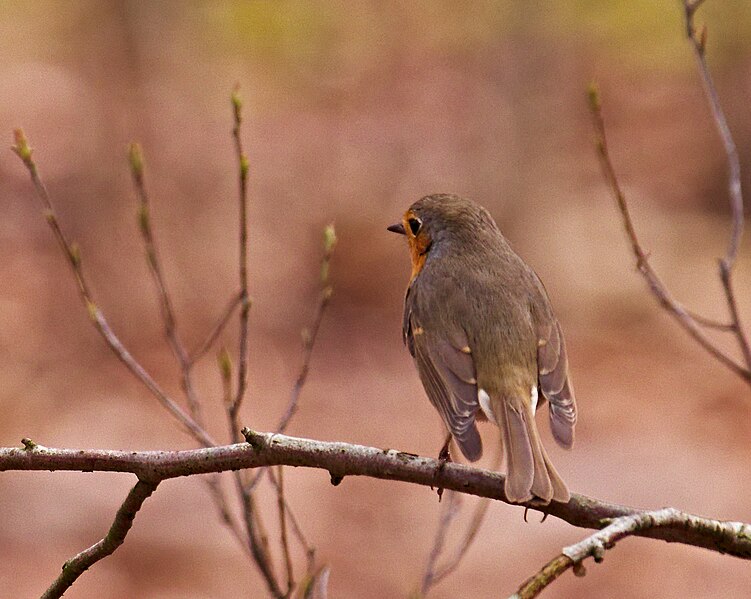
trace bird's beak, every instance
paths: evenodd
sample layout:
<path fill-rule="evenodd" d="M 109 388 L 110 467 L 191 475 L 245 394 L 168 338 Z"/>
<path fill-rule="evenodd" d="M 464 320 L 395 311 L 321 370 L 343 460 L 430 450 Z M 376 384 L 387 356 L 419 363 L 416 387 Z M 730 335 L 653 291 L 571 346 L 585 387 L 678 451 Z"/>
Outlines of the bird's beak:
<path fill-rule="evenodd" d="M 394 224 L 387 227 L 387 230 L 396 233 L 403 235 L 407 234 L 406 233 L 404 227 L 402 223 L 396 223 L 398 224 Z"/>

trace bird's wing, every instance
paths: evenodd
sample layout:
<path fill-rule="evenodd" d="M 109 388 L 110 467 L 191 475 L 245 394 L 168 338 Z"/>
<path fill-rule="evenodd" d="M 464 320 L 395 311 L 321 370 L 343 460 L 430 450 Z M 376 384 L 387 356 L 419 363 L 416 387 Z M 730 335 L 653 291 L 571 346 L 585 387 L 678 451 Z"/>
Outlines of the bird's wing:
<path fill-rule="evenodd" d="M 577 411 L 574 393 L 569 376 L 565 343 L 560 326 L 557 320 L 552 315 L 537 326 L 538 348 L 537 355 L 539 382 L 540 389 L 543 395 L 550 403 L 550 416 L 551 428 L 555 439 L 562 447 L 569 448 L 573 445 L 574 429 L 577 417 Z"/>
<path fill-rule="evenodd" d="M 448 332 L 433 330 L 423 325 L 408 292 L 406 300 L 403 327 L 404 339 L 415 361 L 419 374 L 431 403 L 435 406 L 466 458 L 473 462 L 482 456 L 482 444 L 475 422 L 475 415 L 479 408 L 475 368 L 464 331 L 458 330 Z"/>

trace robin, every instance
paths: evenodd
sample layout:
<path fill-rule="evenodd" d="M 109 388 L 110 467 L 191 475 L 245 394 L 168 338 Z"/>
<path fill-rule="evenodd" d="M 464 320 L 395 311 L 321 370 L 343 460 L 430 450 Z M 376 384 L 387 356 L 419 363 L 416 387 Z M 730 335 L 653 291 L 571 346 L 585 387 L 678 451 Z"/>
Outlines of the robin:
<path fill-rule="evenodd" d="M 546 291 L 538 276 L 511 248 L 488 211 L 472 201 L 450 194 L 434 194 L 418 200 L 406 211 L 401 223 L 388 226 L 388 230 L 406 236 L 412 265 L 411 278 L 406 292 L 402 336 L 415 362 L 426 393 L 450 432 L 442 453 L 447 452 L 452 435 L 464 456 L 473 463 L 482 456 L 482 442 L 475 422 L 489 420 L 500 429 L 508 469 L 504 490 L 507 500 L 517 503 L 533 501 L 546 504 L 551 501 L 568 502 L 571 493 L 550 461 L 540 439 L 535 420 L 536 409 L 548 401 L 550 423 L 554 439 L 564 448 L 572 447 L 577 411 L 569 375 L 565 345 L 560 325 L 554 315 Z"/>

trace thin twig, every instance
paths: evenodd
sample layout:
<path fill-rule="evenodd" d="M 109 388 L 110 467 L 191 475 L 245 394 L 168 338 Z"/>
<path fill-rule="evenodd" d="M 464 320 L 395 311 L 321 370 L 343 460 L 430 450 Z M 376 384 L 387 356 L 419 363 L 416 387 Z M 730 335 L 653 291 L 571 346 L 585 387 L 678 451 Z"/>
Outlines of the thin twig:
<path fill-rule="evenodd" d="M 459 495 L 454 492 L 449 492 L 449 501 L 440 520 L 423 577 L 421 588 L 421 596 L 426 596 L 430 589 L 456 570 L 473 543 L 480 529 L 490 503 L 489 499 L 483 498 L 476 505 L 473 514 L 462 538 L 450 559 L 441 564 L 438 563 L 444 548 L 445 540 L 452 522 L 458 514 L 461 508 Z M 490 468 L 497 471 L 500 467 L 502 459 L 501 447 L 497 444 L 497 451 Z M 452 507 L 456 500 L 456 508 Z"/>
<path fill-rule="evenodd" d="M 728 189 L 732 218 L 732 229 L 725 256 L 719 260 L 720 276 L 725 293 L 734 333 L 745 360 L 747 370 L 751 370 L 751 349 L 745 330 L 740 321 L 732 284 L 732 270 L 738 254 L 744 229 L 744 206 L 741 183 L 741 168 L 737 148 L 719 100 L 719 96 L 708 66 L 705 55 L 707 34 L 706 25 L 697 36 L 694 24 L 694 15 L 704 0 L 683 0 L 687 37 L 691 43 L 704 90 L 716 128 L 721 139 L 728 160 Z"/>
<path fill-rule="evenodd" d="M 45 592 L 41 599 L 56 599 L 62 596 L 86 570 L 98 561 L 113 553 L 124 541 L 133 524 L 134 518 L 147 498 L 156 490 L 159 482 L 147 482 L 140 479 L 129 493 L 117 512 L 114 521 L 105 537 L 92 546 L 73 557 L 65 563 L 59 576 Z"/>
<path fill-rule="evenodd" d="M 22 132 L 17 130 L 14 151 L 23 161 L 29 171 L 36 191 L 44 207 L 46 218 L 59 244 L 68 257 L 82 299 L 87 307 L 92 321 L 111 349 L 126 366 L 189 431 L 202 445 L 209 446 L 216 444 L 206 432 L 197 410 L 193 410 L 194 402 L 189 401 L 192 417 L 185 414 L 182 410 L 131 355 L 111 329 L 103 314 L 96 305 L 82 269 L 80 252 L 76 244 L 68 241 L 58 221 L 45 186 L 40 177 L 27 142 Z M 174 319 L 171 305 L 158 264 L 149 221 L 147 199 L 143 185 L 142 170 L 143 162 L 139 147 L 131 146 L 130 161 L 134 179 L 142 201 L 140 216 L 141 229 L 147 244 L 147 252 L 163 304 L 165 321 L 172 323 L 167 327 L 174 332 Z M 218 481 L 213 477 L 207 481 L 210 492 L 224 522 L 237 538 L 240 532 L 237 524 L 232 517 Z M 171 339 L 179 345 L 178 339 L 174 335 Z"/>
<path fill-rule="evenodd" d="M 698 324 L 707 328 L 710 328 L 726 332 L 732 332 L 735 326 L 731 323 L 722 322 L 708 318 L 690 310 L 686 310 L 690 317 L 695 320 Z"/>
<path fill-rule="evenodd" d="M 126 366 L 149 390 L 158 400 L 198 442 L 205 446 L 210 446 L 216 444 L 209 434 L 167 394 L 155 380 L 132 356 L 112 330 L 103 313 L 94 301 L 93 295 L 83 272 L 80 250 L 77 244 L 68 240 L 59 223 L 48 193 L 32 157 L 32 151 L 22 131 L 18 128 L 15 132 L 15 144 L 12 149 L 21 158 L 29 173 L 37 196 L 43 205 L 44 215 L 59 245 L 69 262 L 82 300 L 95 327 L 113 352 Z"/>
<path fill-rule="evenodd" d="M 632 221 L 625 196 L 620 186 L 609 154 L 598 89 L 593 84 L 589 91 L 590 106 L 595 130 L 597 136 L 596 141 L 599 156 L 604 175 L 614 195 L 623 218 L 624 227 L 630 241 L 637 264 L 637 268 L 647 282 L 652 293 L 660 303 L 690 335 L 696 341 L 712 356 L 749 384 L 751 384 L 751 371 L 741 365 L 715 345 L 705 334 L 683 306 L 673 298 L 666 286 L 648 262 L 648 255 L 641 246 Z"/>
<path fill-rule="evenodd" d="M 156 246 L 153 229 L 151 223 L 151 209 L 149 199 L 144 180 L 144 164 L 142 151 L 140 145 L 132 142 L 129 149 L 129 162 L 135 191 L 139 201 L 138 212 L 139 229 L 144 244 L 147 262 L 158 294 L 162 319 L 164 323 L 165 336 L 181 370 L 181 383 L 187 399 L 190 412 L 198 424 L 205 427 L 200 412 L 200 402 L 198 398 L 190 376 L 190 365 L 187 352 L 179 337 L 173 303 L 164 276 Z"/>
<path fill-rule="evenodd" d="M 477 536 L 490 504 L 490 500 L 486 498 L 482 498 L 478 503 L 462 540 L 451 559 L 435 571 L 433 578 L 433 585 L 437 584 L 446 577 L 456 570 Z"/>
<path fill-rule="evenodd" d="M 438 526 L 434 537 L 434 541 L 430 552 L 420 588 L 421 596 L 425 596 L 433 585 L 437 583 L 436 576 L 437 562 L 443 552 L 449 528 L 460 512 L 461 502 L 460 494 L 450 491 L 446 495 L 442 508 Z"/>
<path fill-rule="evenodd" d="M 281 433 L 285 432 L 298 407 L 300 395 L 307 381 L 311 359 L 325 311 L 329 304 L 333 293 L 333 287 L 329 285 L 330 263 L 337 241 L 334 223 L 325 226 L 324 233 L 323 246 L 324 250 L 320 266 L 320 273 L 321 289 L 314 317 L 310 328 L 303 330 L 302 336 L 303 342 L 303 355 L 301 367 L 292 389 L 287 406 L 275 429 Z M 251 491 L 257 486 L 264 474 L 264 470 L 261 470 L 246 483 L 246 490 Z"/>
<path fill-rule="evenodd" d="M 290 506 L 287 500 L 283 496 L 286 516 L 292 528 L 293 533 L 305 552 L 307 565 L 307 572 L 310 576 L 315 570 L 315 548 L 308 541 L 302 530 L 301 526 Z M 268 473 L 271 482 L 278 491 L 279 483 L 274 475 L 272 470 L 268 468 L 263 468 L 262 470 Z"/>
<path fill-rule="evenodd" d="M 144 162 L 142 150 L 139 144 L 133 142 L 129 148 L 129 162 L 135 191 L 139 201 L 138 212 L 139 229 L 143 240 L 147 261 L 159 298 L 162 319 L 164 323 L 165 336 L 180 369 L 182 388 L 186 396 L 190 412 L 194 420 L 203 428 L 205 427 L 200 408 L 200 401 L 192 381 L 191 372 L 192 362 L 178 334 L 176 316 L 158 255 L 151 219 L 151 208 L 144 178 Z M 233 535 L 245 548 L 246 542 L 241 531 L 230 510 L 217 474 L 206 478 L 207 486 L 224 524 L 229 527 Z"/>
<path fill-rule="evenodd" d="M 287 528 L 286 503 L 284 493 L 284 489 L 283 466 L 277 466 L 277 479 L 278 483 L 277 490 L 277 503 L 279 516 L 280 536 L 280 540 L 287 579 L 287 588 L 286 597 L 291 596 L 295 583 L 293 566 L 290 554 L 289 542 Z"/>
<path fill-rule="evenodd" d="M 326 288 L 322 293 L 318 302 L 315 315 L 310 329 L 303 333 L 303 358 L 301 368 L 297 377 L 291 393 L 290 398 L 284 413 L 280 419 L 276 429 L 280 432 L 285 432 L 298 407 L 299 397 L 308 377 L 310 362 L 317 337 L 326 307 L 328 306 L 331 295 L 330 288 Z"/>
<path fill-rule="evenodd" d="M 240 299 L 239 340 L 237 376 L 237 388 L 233 395 L 231 388 L 231 380 L 227 380 L 224 385 L 225 405 L 230 437 L 235 443 L 242 438 L 238 417 L 247 387 L 249 342 L 248 337 L 248 324 L 250 304 L 248 289 L 248 209 L 247 186 L 249 163 L 243 148 L 241 132 L 242 114 L 242 102 L 237 88 L 232 93 L 231 100 L 233 111 L 233 136 L 239 172 L 239 259 Z M 267 585 L 270 592 L 275 598 L 282 599 L 285 595 L 281 589 L 275 574 L 269 549 L 268 538 L 259 512 L 256 508 L 255 500 L 245 481 L 241 472 L 234 472 L 233 476 L 236 490 L 242 509 L 248 544 L 254 560 Z"/>
<path fill-rule="evenodd" d="M 244 491 L 243 481 L 238 471 L 232 473 L 238 495 L 242 502 L 242 507 L 246 530 L 248 537 L 247 543 L 253 558 L 266 584 L 269 591 L 275 599 L 284 599 L 285 595 L 278 583 L 271 559 L 268 543 L 268 538 L 256 508 L 254 495 Z"/>
<path fill-rule="evenodd" d="M 324 565 L 314 571 L 309 572 L 301 582 L 295 599 L 327 599 L 328 595 L 328 585 L 330 573 L 330 566 Z"/>
<path fill-rule="evenodd" d="M 188 357 L 188 362 L 191 367 L 201 358 L 205 355 L 224 329 L 229 321 L 235 309 L 241 302 L 242 297 L 240 292 L 236 292 L 227 304 L 225 308 L 217 321 L 211 329 L 206 337 Z"/>
<path fill-rule="evenodd" d="M 251 554 L 249 550 L 247 541 L 238 522 L 229 507 L 226 496 L 221 487 L 221 479 L 218 473 L 210 475 L 206 482 L 208 488 L 220 516 L 221 520 L 227 527 L 238 542 L 243 550 L 250 556 Z"/>
<path fill-rule="evenodd" d="M 732 328 L 742 352 L 748 369 L 751 369 L 751 348 L 748 341 L 745 330 L 741 322 L 732 282 L 732 272 L 725 260 L 720 260 L 720 275 L 732 323 Z"/>
<path fill-rule="evenodd" d="M 241 133 L 242 113 L 242 101 L 236 88 L 231 97 L 234 117 L 233 136 L 238 164 L 239 176 L 239 212 L 240 216 L 239 241 L 239 264 L 240 298 L 241 303 L 239 341 L 237 387 L 235 398 L 229 407 L 229 415 L 233 424 L 237 424 L 237 414 L 244 398 L 247 385 L 248 353 L 248 324 L 250 304 L 248 289 L 248 217 L 247 183 L 249 167 L 249 160 L 244 152 Z M 241 438 L 238 430 L 232 430 L 233 442 Z"/>
<path fill-rule="evenodd" d="M 324 229 L 324 251 L 321 261 L 320 271 L 321 291 L 314 318 L 310 330 L 303 334 L 303 358 L 301 368 L 291 393 L 289 402 L 286 409 L 277 426 L 277 431 L 281 433 L 285 432 L 288 425 L 297 410 L 299 398 L 308 377 L 310 361 L 323 317 L 332 296 L 333 291 L 329 283 L 330 263 L 337 240 L 334 225 L 330 224 Z"/>
<path fill-rule="evenodd" d="M 740 163 L 737 149 L 721 106 L 716 88 L 705 58 L 706 42 L 706 29 L 703 28 L 701 34 L 697 36 L 694 25 L 694 18 L 696 10 L 700 7 L 704 0 L 683 0 L 687 36 L 692 46 L 705 93 L 718 132 L 724 147 L 728 161 L 728 185 L 732 215 L 732 231 L 725 256 L 723 259 L 728 269 L 732 269 L 740 246 L 744 226 Z"/>
<path fill-rule="evenodd" d="M 604 528 L 576 544 L 563 548 L 562 552 L 521 585 L 518 591 L 508 599 L 532 599 L 538 596 L 542 591 L 568 569 L 573 568 L 576 576 L 585 576 L 585 571 L 582 561 L 591 556 L 597 564 L 602 562 L 606 550 L 610 549 L 621 539 L 644 531 L 663 527 L 684 526 L 688 527 L 695 524 L 694 517 L 672 508 L 665 508 L 660 510 L 629 515 L 615 519 Z"/>

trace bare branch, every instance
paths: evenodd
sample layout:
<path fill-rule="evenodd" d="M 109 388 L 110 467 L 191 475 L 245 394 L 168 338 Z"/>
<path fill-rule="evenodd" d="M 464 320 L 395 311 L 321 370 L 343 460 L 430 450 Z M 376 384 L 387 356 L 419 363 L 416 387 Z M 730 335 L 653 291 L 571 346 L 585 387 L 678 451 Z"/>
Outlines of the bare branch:
<path fill-rule="evenodd" d="M 748 369 L 751 369 L 751 350 L 745 330 L 741 322 L 732 282 L 732 272 L 727 261 L 723 259 L 719 261 L 720 275 L 732 324 L 731 329 L 734 332 L 743 355 Z"/>
<path fill-rule="evenodd" d="M 249 167 L 249 160 L 244 152 L 241 134 L 242 112 L 242 102 L 237 87 L 231 96 L 234 120 L 233 135 L 239 170 L 239 209 L 240 214 L 239 255 L 240 302 L 241 306 L 240 319 L 237 388 L 235 398 L 229 408 L 230 418 L 233 424 L 237 424 L 237 415 L 245 394 L 247 383 L 248 353 L 248 323 L 250 304 L 248 289 L 248 254 L 247 183 Z M 232 433 L 235 442 L 240 439 L 239 427 L 235 426 Z"/>
<path fill-rule="evenodd" d="M 248 443 L 180 451 L 130 451 L 53 449 L 40 446 L 26 439 L 25 448 L 0 448 L 0 471 L 21 470 L 132 472 L 142 480 L 154 482 L 177 477 L 214 472 L 279 465 L 325 469 L 336 482 L 347 476 L 366 476 L 379 479 L 403 481 L 430 487 L 440 486 L 446 489 L 507 502 L 503 492 L 504 476 L 500 473 L 453 463 L 440 464 L 438 460 L 403 452 L 338 442 L 325 442 L 271 433 L 261 433 L 243 429 Z M 638 531 L 637 535 L 701 547 L 745 559 L 751 559 L 751 524 L 724 521 L 692 516 L 689 526 L 678 524 Z M 605 521 L 625 516 L 641 514 L 644 510 L 609 503 L 573 493 L 571 500 L 565 504 L 554 502 L 547 506 L 524 504 L 518 506 L 546 513 L 578 527 L 600 529 Z"/>
<path fill-rule="evenodd" d="M 258 567 L 270 591 L 275 598 L 281 599 L 284 595 L 276 579 L 268 548 L 268 541 L 255 506 L 255 501 L 251 492 L 247 489 L 241 472 L 236 469 L 232 474 L 238 499 L 239 499 L 242 509 L 245 532 L 243 543 Z M 230 427 L 230 435 L 232 435 L 232 419 L 229 415 L 230 406 L 234 400 L 232 392 L 232 363 L 229 352 L 223 347 L 218 356 L 218 363 L 222 381 L 224 403 L 228 413 L 228 423 Z"/>
<path fill-rule="evenodd" d="M 270 592 L 275 599 L 283 599 L 285 594 L 280 587 L 275 574 L 269 550 L 268 538 L 256 507 L 254 495 L 244 490 L 240 472 L 233 472 L 238 495 L 241 499 L 246 531 L 248 536 L 247 543 L 252 556 Z"/>
<path fill-rule="evenodd" d="M 693 19 L 696 11 L 704 0 L 696 1 L 684 0 L 686 30 L 693 49 L 698 69 L 713 119 L 727 155 L 729 169 L 728 178 L 728 185 L 732 218 L 732 231 L 725 256 L 723 260 L 727 269 L 731 270 L 736 259 L 743 233 L 744 221 L 743 215 L 744 207 L 741 186 L 741 178 L 740 163 L 737 149 L 721 106 L 716 88 L 705 58 L 706 28 L 698 37 L 695 30 Z"/>
<path fill-rule="evenodd" d="M 751 348 L 745 331 L 740 321 L 732 284 L 732 271 L 739 250 L 744 228 L 744 206 L 741 183 L 741 170 L 738 152 L 719 99 L 717 90 L 707 64 L 705 55 L 707 32 L 705 25 L 697 37 L 694 22 L 694 15 L 704 0 L 683 0 L 687 37 L 691 43 L 704 90 L 716 128 L 721 139 L 728 160 L 728 189 L 732 218 L 732 230 L 725 256 L 719 260 L 720 276 L 725 293 L 735 336 L 743 354 L 747 369 L 751 370 Z"/>
<path fill-rule="evenodd" d="M 686 310 L 691 318 L 695 320 L 698 324 L 707 328 L 710 328 L 726 332 L 732 332 L 735 326 L 731 323 L 722 322 L 708 318 L 690 310 Z"/>
<path fill-rule="evenodd" d="M 305 552 L 306 558 L 308 575 L 312 575 L 315 568 L 315 547 L 311 546 L 304 534 L 301 527 L 290 506 L 286 499 L 282 495 L 284 501 L 285 511 L 289 523 L 292 527 L 292 531 Z M 265 468 L 261 470 L 268 472 L 270 480 L 277 490 L 279 490 L 279 483 L 274 475 L 272 470 Z"/>
<path fill-rule="evenodd" d="M 124 541 L 133 524 L 134 518 L 147 498 L 156 490 L 159 482 L 147 482 L 140 479 L 130 492 L 121 506 L 118 510 L 113 523 L 106 536 L 89 548 L 73 557 L 64 564 L 61 573 L 58 577 L 42 596 L 42 599 L 56 599 L 63 596 L 64 592 L 89 568 L 98 561 L 113 553 Z"/>
<path fill-rule="evenodd" d="M 481 527 L 491 501 L 487 498 L 482 498 L 476 506 L 469 524 L 459 545 L 456 549 L 453 555 L 448 561 L 437 568 L 433 576 L 432 585 L 437 584 L 456 570 L 472 545 Z"/>
<path fill-rule="evenodd" d="M 317 307 L 311 328 L 303 337 L 303 359 L 301 368 L 292 391 L 288 405 L 277 427 L 277 432 L 284 433 L 290 421 L 297 409 L 300 394 L 307 380 L 311 358 L 325 310 L 329 303 L 333 292 L 332 288 L 329 284 L 330 261 L 337 241 L 334 225 L 330 224 L 324 229 L 324 253 L 321 261 L 320 276 L 322 287 Z"/>
<path fill-rule="evenodd" d="M 298 408 L 299 398 L 307 380 L 313 352 L 325 311 L 333 294 L 333 288 L 328 283 L 330 268 L 330 260 L 337 242 L 335 230 L 333 223 L 324 228 L 324 251 L 321 261 L 320 269 L 321 291 L 311 327 L 302 333 L 303 343 L 303 358 L 301 367 L 291 392 L 288 404 L 276 428 L 277 432 L 284 433 Z M 244 488 L 249 492 L 257 486 L 264 474 L 263 468 L 253 476 Z"/>
<path fill-rule="evenodd" d="M 635 230 L 624 194 L 619 183 L 609 154 L 598 89 L 593 84 L 589 91 L 590 106 L 595 130 L 598 154 L 604 175 L 615 197 L 623 218 L 624 227 L 628 236 L 637 264 L 637 268 L 647 282 L 652 293 L 659 302 L 689 334 L 696 341 L 712 356 L 749 384 L 751 385 L 751 370 L 745 368 L 724 352 L 705 334 L 683 305 L 673 298 L 663 281 L 650 265 L 648 259 L 648 253 L 643 250 Z"/>
<path fill-rule="evenodd" d="M 568 569 L 573 568 L 576 576 L 583 576 L 585 572 L 582 561 L 591 556 L 597 564 L 603 561 L 605 551 L 612 548 L 620 539 L 646 531 L 667 527 L 700 528 L 706 526 L 706 522 L 700 519 L 672 508 L 665 508 L 660 510 L 629 515 L 614 519 L 606 527 L 576 544 L 564 548 L 561 554 L 546 564 L 539 572 L 528 579 L 510 599 L 532 599 Z"/>
<path fill-rule="evenodd" d="M 648 256 L 639 243 L 628 209 L 625 198 L 617 179 L 608 151 L 598 89 L 593 84 L 589 91 L 590 106 L 597 138 L 597 147 L 603 172 L 616 198 L 624 220 L 624 225 L 637 261 L 637 267 L 648 283 L 651 291 L 661 304 L 677 321 L 706 351 L 751 385 L 751 346 L 739 315 L 732 282 L 732 270 L 738 254 L 744 227 L 744 207 L 742 194 L 739 156 L 705 58 L 707 30 L 705 25 L 697 35 L 693 17 L 704 0 L 683 0 L 686 34 L 692 46 L 705 93 L 716 128 L 723 144 L 729 165 L 728 186 L 732 218 L 732 229 L 725 256 L 719 260 L 720 280 L 723 288 L 730 317 L 730 324 L 718 323 L 691 313 L 673 298 L 665 285 L 648 263 Z M 702 332 L 701 326 L 733 333 L 742 352 L 745 366 L 738 363 Z"/>
<path fill-rule="evenodd" d="M 237 88 L 232 92 L 231 100 L 233 111 L 233 136 L 239 172 L 239 199 L 240 227 L 239 236 L 240 322 L 237 377 L 237 390 L 232 394 L 231 369 L 224 370 L 223 361 L 229 364 L 229 353 L 219 357 L 223 371 L 223 383 L 226 415 L 231 440 L 236 443 L 242 438 L 238 416 L 247 386 L 249 341 L 248 336 L 248 323 L 250 304 L 248 289 L 248 217 L 247 183 L 249 167 L 248 158 L 244 152 L 241 134 L 242 112 L 242 102 Z M 249 550 L 272 595 L 277 599 L 282 599 L 285 595 L 280 586 L 275 574 L 269 549 L 268 538 L 259 512 L 256 508 L 255 499 L 241 472 L 233 472 L 236 491 L 242 508 Z"/>
<path fill-rule="evenodd" d="M 306 578 L 301 581 L 299 590 L 296 595 L 297 599 L 327 599 L 328 595 L 328 586 L 330 571 L 330 567 L 325 565 L 313 572 L 310 572 Z"/>
<path fill-rule="evenodd" d="M 439 523 L 435 533 L 434 540 L 428 559 L 420 587 L 421 596 L 425 596 L 429 591 L 432 586 L 438 582 L 436 574 L 437 564 L 438 560 L 443 552 L 449 528 L 460 512 L 460 494 L 450 491 L 446 495 L 446 501 L 443 502 Z"/>
<path fill-rule="evenodd" d="M 12 150 L 21 158 L 29 173 L 37 195 L 43 206 L 45 217 L 61 249 L 67 258 L 70 265 L 79 290 L 79 294 L 95 327 L 112 351 L 172 415 L 199 443 L 205 446 L 215 445 L 214 441 L 199 423 L 182 409 L 161 387 L 155 380 L 132 356 L 112 330 L 103 313 L 94 301 L 93 295 L 83 272 L 80 250 L 75 242 L 71 243 L 65 235 L 58 221 L 49 196 L 32 156 L 32 151 L 22 131 L 18 128 L 15 132 L 15 145 Z"/>
<path fill-rule="evenodd" d="M 242 529 L 230 509 L 224 492 L 221 487 L 221 482 L 218 472 L 208 478 L 206 482 L 208 488 L 217 509 L 222 522 L 226 525 L 243 550 L 250 554 L 246 540 L 243 534 Z"/>
<path fill-rule="evenodd" d="M 144 164 L 142 151 L 140 145 L 136 143 L 132 143 L 129 148 L 129 160 L 134 187 L 139 201 L 138 214 L 139 228 L 145 249 L 147 261 L 159 298 L 161 313 L 165 331 L 165 336 L 178 363 L 181 373 L 181 383 L 187 399 L 191 415 L 200 426 L 205 427 L 200 412 L 200 403 L 190 376 L 190 362 L 187 352 L 178 335 L 176 319 L 172 301 L 167 287 L 156 246 L 153 229 L 151 225 L 151 211 L 150 204 L 144 181 Z"/>
<path fill-rule="evenodd" d="M 426 596 L 430 589 L 456 570 L 473 543 L 479 531 L 490 503 L 489 498 L 484 498 L 475 506 L 473 514 L 461 540 L 450 559 L 439 565 L 439 559 L 444 551 L 445 538 L 452 522 L 457 516 L 461 508 L 461 498 L 456 492 L 448 492 L 448 505 L 446 505 L 437 529 L 433 544 L 423 576 L 420 592 L 421 596 Z M 498 444 L 496 454 L 491 464 L 492 470 L 499 470 L 502 460 L 501 446 Z"/>
<path fill-rule="evenodd" d="M 142 150 L 139 144 L 133 142 L 129 148 L 129 162 L 135 191 L 139 201 L 138 214 L 139 229 L 144 244 L 148 266 L 158 294 L 162 319 L 164 323 L 165 336 L 180 369 L 181 375 L 181 385 L 187 399 L 188 407 L 193 418 L 201 427 L 206 428 L 200 410 L 200 401 L 192 381 L 191 370 L 193 363 L 178 335 L 176 318 L 172 302 L 158 255 L 151 219 L 151 208 L 144 178 L 144 162 Z M 217 475 L 213 475 L 205 480 L 223 523 L 230 528 L 233 535 L 245 547 L 245 540 L 239 527 L 229 509 L 225 495 Z"/>
<path fill-rule="evenodd" d="M 277 466 L 277 501 L 279 517 L 280 535 L 280 540 L 287 579 L 287 589 L 286 596 L 289 597 L 294 589 L 294 572 L 290 552 L 287 528 L 286 505 L 284 490 L 283 466 Z"/>
<path fill-rule="evenodd" d="M 240 292 L 236 292 L 227 304 L 219 318 L 206 337 L 189 356 L 188 362 L 191 367 L 202 357 L 206 354 L 228 323 L 236 307 L 241 303 L 242 297 Z"/>

